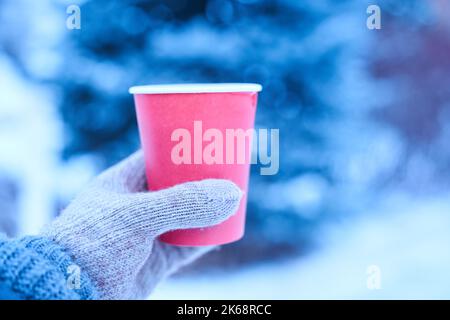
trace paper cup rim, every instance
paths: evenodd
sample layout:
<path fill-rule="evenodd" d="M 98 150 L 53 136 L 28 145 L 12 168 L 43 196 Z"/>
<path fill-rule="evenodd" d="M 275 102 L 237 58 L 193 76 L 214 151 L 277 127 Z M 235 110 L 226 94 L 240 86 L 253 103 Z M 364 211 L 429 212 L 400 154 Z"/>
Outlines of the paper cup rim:
<path fill-rule="evenodd" d="M 184 84 L 161 84 L 147 85 L 133 86 L 129 88 L 129 94 L 165 94 L 188 93 L 222 93 L 245 92 L 260 92 L 262 89 L 262 85 L 255 83 L 188 83 Z"/>

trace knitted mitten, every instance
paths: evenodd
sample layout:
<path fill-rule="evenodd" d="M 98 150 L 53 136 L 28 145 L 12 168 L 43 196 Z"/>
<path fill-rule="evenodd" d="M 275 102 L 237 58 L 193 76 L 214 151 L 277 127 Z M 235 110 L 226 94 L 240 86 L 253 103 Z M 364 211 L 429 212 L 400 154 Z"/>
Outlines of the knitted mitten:
<path fill-rule="evenodd" d="M 145 185 L 144 163 L 142 153 L 138 152 L 102 174 L 95 180 L 67 207 L 57 219 L 44 229 L 43 234 L 67 250 L 82 271 L 86 272 L 103 299 L 113 299 L 146 298 L 161 279 L 210 250 L 213 247 L 180 247 L 167 245 L 158 241 L 157 236 L 170 230 L 206 227 L 217 224 L 227 219 L 237 210 L 242 193 L 238 187 L 229 181 L 212 179 L 181 184 L 167 189 L 154 192 L 146 192 Z"/>

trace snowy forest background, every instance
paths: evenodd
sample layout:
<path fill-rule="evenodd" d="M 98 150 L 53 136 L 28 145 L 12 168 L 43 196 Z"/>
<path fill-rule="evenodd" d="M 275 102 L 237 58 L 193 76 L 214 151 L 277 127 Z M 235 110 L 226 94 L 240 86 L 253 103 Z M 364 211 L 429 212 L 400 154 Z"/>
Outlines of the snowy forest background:
<path fill-rule="evenodd" d="M 403 1 L 259 0 L 73 1 L 39 0 L 0 0 L 0 229 L 12 236 L 35 233 L 70 201 L 89 179 L 138 148 L 139 143 L 132 97 L 127 92 L 128 87 L 137 84 L 193 82 L 258 82 L 265 87 L 259 98 L 256 127 L 280 129 L 280 172 L 274 176 L 259 176 L 257 168 L 252 171 L 245 238 L 204 258 L 158 288 L 154 298 L 446 298 L 450 295 L 450 252 L 450 199 L 448 190 L 450 167 L 450 88 L 446 83 L 450 78 L 450 4 L 446 1 L 407 0 Z M 381 30 L 369 30 L 366 26 L 368 4 L 379 4 L 382 14 Z M 81 30 L 66 29 L 66 8 L 73 3 L 81 7 Z M 366 282 L 372 265 L 381 269 L 381 289 L 369 290 Z"/>

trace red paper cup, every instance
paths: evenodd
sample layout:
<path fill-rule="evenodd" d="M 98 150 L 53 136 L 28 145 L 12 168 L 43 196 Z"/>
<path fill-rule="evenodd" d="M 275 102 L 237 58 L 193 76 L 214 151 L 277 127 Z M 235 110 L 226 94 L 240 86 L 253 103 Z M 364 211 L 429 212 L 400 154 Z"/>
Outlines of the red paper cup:
<path fill-rule="evenodd" d="M 244 236 L 246 206 L 250 164 L 250 153 L 251 137 L 248 133 L 253 131 L 257 100 L 257 93 L 263 88 L 258 84 L 183 84 L 139 86 L 130 88 L 129 92 L 134 95 L 141 142 L 144 153 L 149 190 L 158 190 L 170 187 L 180 183 L 211 178 L 229 179 L 245 191 L 237 213 L 219 225 L 210 227 L 170 231 L 160 236 L 160 240 L 173 245 L 192 246 L 218 245 L 237 241 Z M 247 134 L 244 141 L 242 137 L 243 132 Z"/>

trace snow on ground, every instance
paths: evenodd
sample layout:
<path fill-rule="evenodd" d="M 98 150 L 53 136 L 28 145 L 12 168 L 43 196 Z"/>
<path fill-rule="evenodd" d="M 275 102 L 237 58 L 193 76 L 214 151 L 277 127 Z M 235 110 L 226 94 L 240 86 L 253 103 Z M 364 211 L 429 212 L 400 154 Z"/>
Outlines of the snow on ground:
<path fill-rule="evenodd" d="M 450 280 L 447 275 L 450 268 L 450 254 L 448 249 L 450 239 L 450 197 L 443 195 L 434 198 L 420 199 L 400 194 L 384 197 L 383 203 L 375 206 L 369 212 L 356 218 L 349 217 L 346 221 L 328 226 L 319 234 L 321 245 L 314 253 L 289 262 L 279 263 L 269 263 L 247 268 L 231 273 L 220 273 L 206 274 L 200 277 L 181 277 L 169 279 L 158 287 L 151 299 L 382 299 L 403 298 L 407 299 L 424 298 L 450 298 Z M 379 270 L 380 289 L 368 289 L 368 283 L 372 280 L 371 266 L 375 266 Z"/>
<path fill-rule="evenodd" d="M 20 189 L 18 222 L 20 234 L 36 234 L 43 225 L 52 219 L 56 206 L 56 199 L 69 200 L 95 173 L 95 168 L 92 160 L 87 156 L 78 158 L 63 164 L 59 157 L 63 144 L 63 125 L 60 120 L 57 112 L 55 95 L 46 87 L 32 83 L 19 75 L 8 58 L 0 54 L 0 68 L 1 72 L 0 83 L 0 144 L 2 148 L 0 156 L 0 173 L 7 175 L 15 181 Z"/>
<path fill-rule="evenodd" d="M 66 163 L 60 162 L 60 155 L 64 142 L 63 126 L 57 109 L 58 93 L 54 88 L 30 80 L 20 72 L 13 60 L 6 54 L 0 52 L 0 142 L 1 148 L 0 159 L 0 176 L 4 175 L 15 182 L 19 190 L 18 219 L 19 234 L 34 234 L 53 217 L 58 200 L 70 198 L 96 171 L 91 160 L 86 157 Z M 58 53 L 58 48 L 67 31 L 65 24 L 66 13 L 48 0 L 38 1 L 11 1 L 2 2 L 0 19 L 7 28 L 0 31 L 0 39 L 14 48 L 9 50 L 15 52 L 16 58 L 23 57 L 24 68 L 33 75 L 44 78 L 49 77 L 61 67 L 61 58 Z"/>
<path fill-rule="evenodd" d="M 0 144 L 2 148 L 2 153 L 0 159 L 0 171 L 5 172 L 18 182 L 21 190 L 20 199 L 20 233 L 33 233 L 46 222 L 50 220 L 54 205 L 51 199 L 53 192 L 51 173 L 57 165 L 57 156 L 62 142 L 61 128 L 56 111 L 53 107 L 52 98 L 50 94 L 40 86 L 33 85 L 18 75 L 13 66 L 7 58 L 0 54 L 0 68 L 2 75 L 0 79 Z"/>

